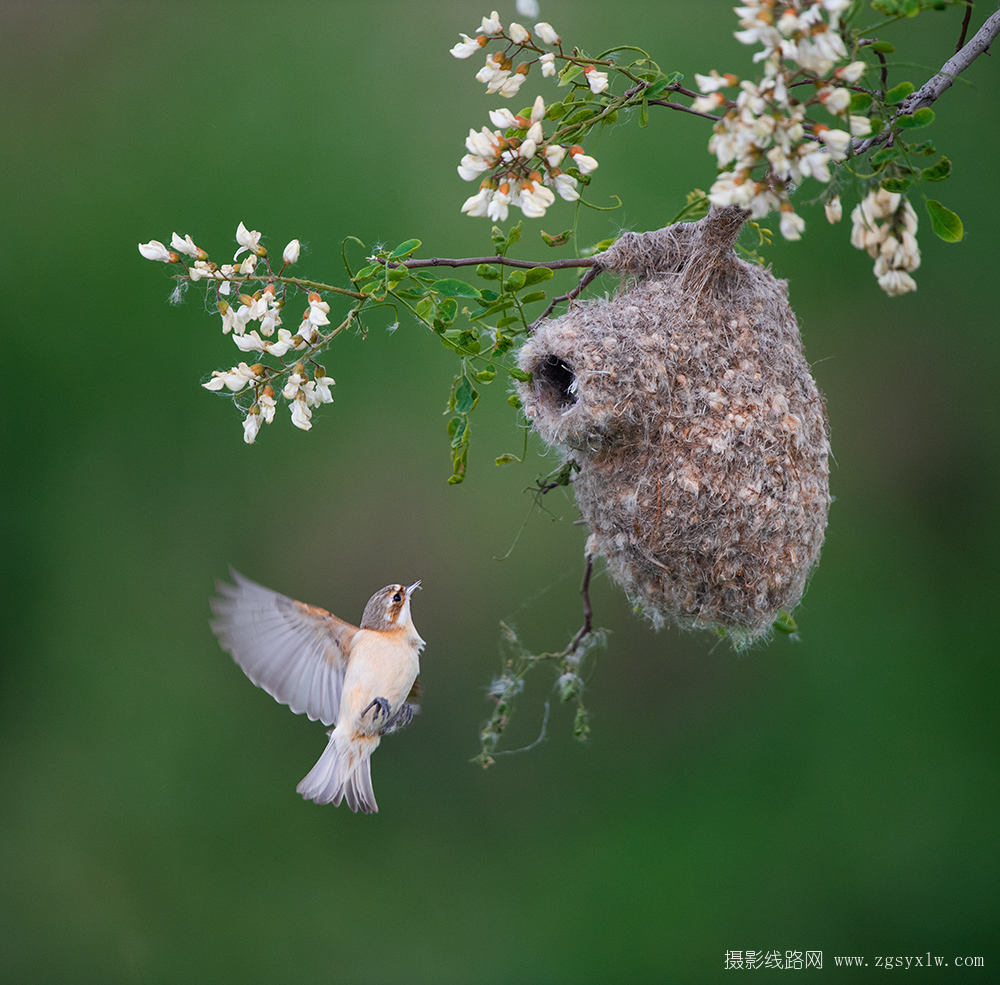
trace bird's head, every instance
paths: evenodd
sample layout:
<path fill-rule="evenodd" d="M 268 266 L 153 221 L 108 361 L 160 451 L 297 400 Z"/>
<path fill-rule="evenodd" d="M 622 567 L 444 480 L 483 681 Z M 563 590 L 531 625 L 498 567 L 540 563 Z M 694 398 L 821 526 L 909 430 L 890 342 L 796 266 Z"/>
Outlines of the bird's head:
<path fill-rule="evenodd" d="M 420 585 L 420 580 L 408 586 L 397 584 L 389 585 L 374 594 L 365 607 L 361 623 L 362 629 L 387 630 L 412 625 L 410 611 L 410 597 Z"/>

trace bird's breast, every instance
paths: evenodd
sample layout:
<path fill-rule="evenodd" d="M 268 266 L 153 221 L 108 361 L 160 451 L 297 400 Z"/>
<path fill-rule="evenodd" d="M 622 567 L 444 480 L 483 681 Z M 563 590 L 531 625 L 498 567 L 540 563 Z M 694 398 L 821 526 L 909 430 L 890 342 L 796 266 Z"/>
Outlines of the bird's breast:
<path fill-rule="evenodd" d="M 413 642 L 409 633 L 401 630 L 395 631 L 360 630 L 352 642 L 345 676 L 340 719 L 352 721 L 360 719 L 361 713 L 375 697 L 383 697 L 388 701 L 394 713 L 405 700 L 419 672 L 419 645 Z"/>

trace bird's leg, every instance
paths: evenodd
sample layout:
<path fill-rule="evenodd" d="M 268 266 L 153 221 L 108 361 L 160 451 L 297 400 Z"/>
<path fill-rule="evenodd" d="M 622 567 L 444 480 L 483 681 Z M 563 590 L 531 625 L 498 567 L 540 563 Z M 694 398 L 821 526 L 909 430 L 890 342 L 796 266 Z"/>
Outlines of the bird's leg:
<path fill-rule="evenodd" d="M 385 734 L 396 731 L 405 727 L 410 723 L 413 717 L 413 708 L 408 702 L 404 702 L 394 714 L 382 725 L 381 734 Z"/>
<path fill-rule="evenodd" d="M 362 719 L 369 710 L 374 708 L 373 717 L 373 721 L 377 721 L 380 713 L 382 714 L 383 718 L 388 719 L 390 714 L 390 705 L 387 699 L 378 695 L 364 708 L 361 714 Z"/>

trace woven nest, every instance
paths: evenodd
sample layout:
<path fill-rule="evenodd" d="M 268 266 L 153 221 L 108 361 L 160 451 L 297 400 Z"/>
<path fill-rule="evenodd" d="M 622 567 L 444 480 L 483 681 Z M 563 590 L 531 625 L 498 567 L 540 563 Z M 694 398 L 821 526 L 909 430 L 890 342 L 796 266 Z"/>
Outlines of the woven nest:
<path fill-rule="evenodd" d="M 519 366 L 533 378 L 517 388 L 528 418 L 543 440 L 575 460 L 580 469 L 573 481 L 577 504 L 591 532 L 587 552 L 603 556 L 611 575 L 658 626 L 668 621 L 686 628 L 723 628 L 739 641 L 765 635 L 779 615 L 791 612 L 799 601 L 822 546 L 829 504 L 827 423 L 824 402 L 805 361 L 798 325 L 787 300 L 786 284 L 761 267 L 739 260 L 732 247 L 746 214 L 732 208 L 714 209 L 705 219 L 644 234 L 627 233 L 599 258 L 600 269 L 625 275 L 618 295 L 574 305 L 564 316 L 544 322 L 519 352 Z"/>

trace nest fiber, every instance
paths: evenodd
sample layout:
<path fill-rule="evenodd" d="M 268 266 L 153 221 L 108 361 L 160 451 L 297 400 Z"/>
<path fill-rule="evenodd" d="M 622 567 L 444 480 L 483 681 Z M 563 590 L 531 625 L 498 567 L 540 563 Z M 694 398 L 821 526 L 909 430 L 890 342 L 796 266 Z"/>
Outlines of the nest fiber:
<path fill-rule="evenodd" d="M 562 317 L 544 322 L 519 352 L 519 366 L 533 377 L 518 388 L 528 418 L 543 440 L 575 460 L 580 469 L 573 481 L 577 504 L 591 531 L 587 552 L 603 556 L 611 575 L 659 626 L 668 621 L 687 628 L 723 628 L 743 640 L 766 633 L 780 614 L 790 613 L 799 601 L 822 544 L 829 506 L 827 425 L 824 402 L 805 361 L 798 325 L 787 300 L 786 285 L 765 269 L 738 259 L 732 247 L 746 214 L 731 208 L 713 210 L 705 219 L 645 234 L 627 233 L 598 258 L 601 270 L 623 273 L 623 289 L 615 297 L 576 304 Z"/>

